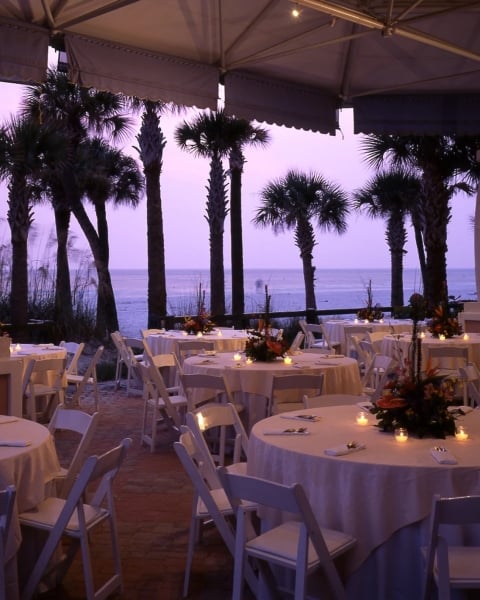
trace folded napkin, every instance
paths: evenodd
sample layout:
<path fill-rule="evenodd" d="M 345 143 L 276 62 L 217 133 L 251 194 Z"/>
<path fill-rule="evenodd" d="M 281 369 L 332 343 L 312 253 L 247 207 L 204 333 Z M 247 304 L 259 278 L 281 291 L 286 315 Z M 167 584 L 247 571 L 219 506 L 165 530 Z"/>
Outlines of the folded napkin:
<path fill-rule="evenodd" d="M 474 410 L 474 408 L 470 406 L 466 405 L 463 405 L 459 406 L 450 406 L 448 407 L 448 411 L 453 414 L 465 415 Z"/>
<path fill-rule="evenodd" d="M 353 446 L 350 446 L 346 443 L 335 447 L 329 448 L 324 451 L 325 454 L 331 456 L 339 456 L 362 450 L 366 448 L 366 444 L 362 443 L 357 443 Z"/>
<path fill-rule="evenodd" d="M 32 442 L 28 440 L 0 440 L 0 446 L 4 446 L 21 447 L 29 446 Z"/>
<path fill-rule="evenodd" d="M 430 449 L 431 454 L 436 461 L 441 464 L 457 464 L 457 461 L 455 457 L 447 448 L 434 447 Z"/>
<path fill-rule="evenodd" d="M 18 420 L 18 418 L 13 416 L 4 415 L 0 415 L 0 424 L 4 424 L 14 422 Z"/>
<path fill-rule="evenodd" d="M 280 415 L 281 418 L 290 419 L 300 420 L 303 421 L 316 422 L 321 420 L 321 417 L 317 415 L 303 414 L 287 414 L 289 413 Z"/>
<path fill-rule="evenodd" d="M 358 402 L 357 405 L 358 407 L 367 412 L 371 412 L 371 411 L 373 407 L 373 403 L 369 401 Z"/>
<path fill-rule="evenodd" d="M 306 427 L 302 427 L 300 428 L 275 429 L 273 430 L 266 430 L 262 433 L 265 435 L 308 435 L 309 433 Z"/>

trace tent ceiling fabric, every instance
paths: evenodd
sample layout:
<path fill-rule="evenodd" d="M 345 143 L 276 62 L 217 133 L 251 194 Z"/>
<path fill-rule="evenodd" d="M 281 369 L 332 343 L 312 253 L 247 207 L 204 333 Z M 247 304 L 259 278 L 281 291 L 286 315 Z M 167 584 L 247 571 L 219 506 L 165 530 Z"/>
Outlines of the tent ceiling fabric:
<path fill-rule="evenodd" d="M 337 108 L 353 107 L 356 132 L 425 133 L 452 132 L 480 133 L 480 123 L 477 115 L 480 102 L 480 0 L 212 0 L 10 0 L 0 3 L 0 34 L 7 24 L 32 26 L 32 33 L 64 35 L 71 68 L 71 77 L 82 84 L 195 106 L 216 108 L 219 81 L 225 82 L 225 110 L 230 113 L 267 122 L 334 133 Z M 25 41 L 7 43 L 0 40 L 0 79 L 32 81 L 30 70 L 38 70 L 39 54 L 25 52 Z M 12 49 L 18 54 L 18 66 L 12 69 Z M 299 19 L 292 19 L 291 8 L 300 8 Z M 29 56 L 32 64 L 24 63 Z"/>

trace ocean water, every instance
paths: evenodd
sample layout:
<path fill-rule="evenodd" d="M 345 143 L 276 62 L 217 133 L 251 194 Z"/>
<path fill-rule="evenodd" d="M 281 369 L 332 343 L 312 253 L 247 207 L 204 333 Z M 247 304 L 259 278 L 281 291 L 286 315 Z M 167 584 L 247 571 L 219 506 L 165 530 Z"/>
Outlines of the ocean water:
<path fill-rule="evenodd" d="M 366 302 L 366 287 L 371 279 L 373 301 L 383 306 L 390 306 L 390 269 L 324 269 L 316 271 L 316 286 L 317 310 L 363 307 Z M 268 285 L 272 312 L 289 311 L 300 311 L 305 309 L 305 300 L 303 274 L 301 269 L 246 269 L 244 274 L 245 286 L 245 312 L 258 312 L 263 309 L 265 298 L 265 285 Z M 140 328 L 147 328 L 147 270 L 113 269 L 111 275 L 116 299 L 120 329 L 124 335 L 138 336 Z M 167 270 L 167 307 L 170 315 L 185 315 L 193 310 L 199 283 L 206 291 L 206 305 L 209 306 L 208 270 Z M 448 287 L 449 295 L 465 300 L 477 300 L 474 269 L 453 269 L 448 271 Z M 404 299 L 406 304 L 413 291 L 421 291 L 421 279 L 418 269 L 404 269 Z M 230 309 L 231 287 L 231 272 L 225 271 L 227 313 Z"/>

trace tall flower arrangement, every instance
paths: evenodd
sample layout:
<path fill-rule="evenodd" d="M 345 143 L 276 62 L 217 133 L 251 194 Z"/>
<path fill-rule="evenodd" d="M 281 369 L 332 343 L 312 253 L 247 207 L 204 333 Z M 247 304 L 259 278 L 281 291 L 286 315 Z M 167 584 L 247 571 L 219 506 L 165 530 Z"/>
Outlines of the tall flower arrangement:
<path fill-rule="evenodd" d="M 442 335 L 446 338 L 450 338 L 456 335 L 461 335 L 462 331 L 462 328 L 457 319 L 458 318 L 448 316 L 448 311 L 443 304 L 434 310 L 432 318 L 428 324 L 428 328 L 434 338 Z"/>
<path fill-rule="evenodd" d="M 287 349 L 286 343 L 281 337 L 272 335 L 272 329 L 270 319 L 271 297 L 268 291 L 268 286 L 265 284 L 265 302 L 263 315 L 259 319 L 259 323 L 258 330 L 250 330 L 247 332 L 248 336 L 245 347 L 245 354 L 247 358 L 258 361 L 271 361 L 283 355 Z"/>
<path fill-rule="evenodd" d="M 399 367 L 386 384 L 381 397 L 377 402 L 373 409 L 377 419 L 377 426 L 384 431 L 392 431 L 400 426 L 421 437 L 428 436 L 443 438 L 447 435 L 455 435 L 455 419 L 448 409 L 454 399 L 454 383 L 451 379 L 438 376 L 437 370 L 428 368 L 422 373 L 422 348 L 419 333 L 418 322 L 425 317 L 425 300 L 421 294 L 413 294 L 409 300 L 411 317 L 413 322 L 412 331 L 412 338 L 409 358 Z"/>
<path fill-rule="evenodd" d="M 205 290 L 202 290 L 202 286 L 200 282 L 197 294 L 197 301 L 196 303 L 197 307 L 196 314 L 192 316 L 186 316 L 183 328 L 188 334 L 209 333 L 215 325 L 211 320 L 210 316 L 205 307 Z"/>
<path fill-rule="evenodd" d="M 373 296 L 371 280 L 370 279 L 366 289 L 367 296 L 365 308 L 361 309 L 357 312 L 357 317 L 363 320 L 367 320 L 370 322 L 377 321 L 384 318 L 384 314 L 380 311 L 378 303 L 377 305 L 373 305 Z"/>

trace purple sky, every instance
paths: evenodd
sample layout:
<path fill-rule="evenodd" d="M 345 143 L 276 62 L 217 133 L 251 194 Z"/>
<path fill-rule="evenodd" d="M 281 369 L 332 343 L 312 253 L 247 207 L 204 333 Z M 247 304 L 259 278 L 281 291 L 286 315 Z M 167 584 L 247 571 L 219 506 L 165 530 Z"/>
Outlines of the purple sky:
<path fill-rule="evenodd" d="M 247 149 L 242 191 L 243 206 L 244 254 L 245 268 L 301 268 L 301 261 L 291 233 L 275 235 L 270 231 L 256 228 L 250 223 L 260 203 L 259 192 L 268 182 L 283 176 L 292 168 L 307 172 L 316 171 L 331 181 L 341 185 L 347 193 L 362 186 L 374 175 L 362 162 L 359 146 L 361 136 L 354 136 L 352 113 L 348 109 L 340 114 L 341 131 L 335 137 L 262 124 L 270 132 L 271 142 L 266 149 Z M 161 181 L 164 216 L 166 268 L 209 268 L 208 226 L 204 217 L 209 164 L 207 159 L 195 158 L 177 148 L 172 136 L 177 125 L 192 116 L 191 112 L 179 116 L 162 117 L 162 128 L 167 140 Z M 353 212 L 349 219 L 348 232 L 342 236 L 318 232 L 314 260 L 317 268 L 389 267 L 390 261 L 384 235 L 384 222 L 370 220 Z M 146 211 L 144 199 L 137 209 L 109 209 L 108 216 L 110 230 L 111 268 L 147 268 L 146 235 Z M 453 200 L 453 217 L 449 227 L 448 268 L 470 268 L 474 267 L 472 218 L 475 207 L 475 198 L 459 194 Z M 51 210 L 46 207 L 35 207 L 35 247 L 32 251 L 42 257 L 49 235 L 54 233 Z M 16 110 L 22 89 L 19 85 L 0 83 L 0 122 L 5 122 Z M 6 215 L 6 187 L 4 183 L 0 185 L 0 243 L 8 243 L 10 238 Z M 411 228 L 404 265 L 413 269 L 418 266 Z M 76 236 L 74 246 L 79 249 L 88 247 L 82 233 L 72 218 L 72 229 Z M 229 221 L 228 216 L 225 225 L 225 268 L 230 266 Z M 123 151 L 137 158 L 135 133 L 124 143 Z"/>

